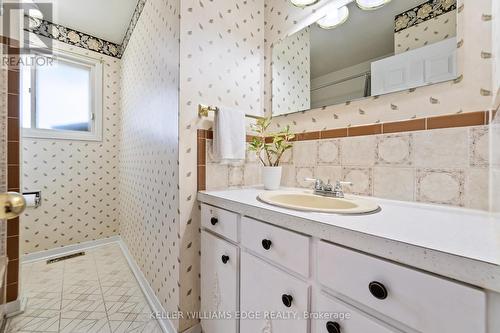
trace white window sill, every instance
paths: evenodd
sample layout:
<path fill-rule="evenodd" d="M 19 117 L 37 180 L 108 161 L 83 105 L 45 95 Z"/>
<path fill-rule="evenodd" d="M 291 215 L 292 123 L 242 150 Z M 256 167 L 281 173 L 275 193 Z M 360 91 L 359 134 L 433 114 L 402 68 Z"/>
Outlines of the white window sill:
<path fill-rule="evenodd" d="M 28 138 L 49 139 L 62 140 L 85 141 L 94 141 L 98 142 L 102 141 L 102 134 L 100 133 L 72 131 L 56 130 L 33 129 L 29 128 L 22 128 L 22 138 Z"/>

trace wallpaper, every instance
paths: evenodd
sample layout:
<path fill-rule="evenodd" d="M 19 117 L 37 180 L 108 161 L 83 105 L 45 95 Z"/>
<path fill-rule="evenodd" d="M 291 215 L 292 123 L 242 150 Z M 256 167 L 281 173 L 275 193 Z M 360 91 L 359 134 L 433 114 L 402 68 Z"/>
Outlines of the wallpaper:
<path fill-rule="evenodd" d="M 276 44 L 273 54 L 273 70 L 272 74 L 273 82 L 273 109 L 275 114 L 289 113 L 298 110 L 307 110 L 311 108 L 311 89 L 310 84 L 311 80 L 310 67 L 310 29 L 306 28 Z"/>
<path fill-rule="evenodd" d="M 425 21 L 423 23 L 417 24 L 395 33 L 395 53 L 397 54 L 422 47 L 428 45 L 456 36 L 456 23 L 457 13 L 455 10 L 436 17 L 434 19 Z"/>
<path fill-rule="evenodd" d="M 181 183 L 179 192 L 180 198 L 180 230 L 181 264 L 180 271 L 181 295 L 180 308 L 185 311 L 198 311 L 200 304 L 199 278 L 200 270 L 199 264 L 200 246 L 200 211 L 196 200 L 197 190 L 197 128 L 210 128 L 212 122 L 207 119 L 199 119 L 197 113 L 198 103 L 239 109 L 249 114 L 260 114 L 262 109 L 262 98 L 264 34 L 264 0 L 211 1 L 205 0 L 182 0 L 181 5 L 181 66 L 180 89 L 180 148 L 179 166 Z M 181 322 L 181 331 L 196 322 Z"/>
<path fill-rule="evenodd" d="M 120 234 L 126 243 L 138 265 L 166 311 L 177 311 L 179 304 L 179 216 L 178 120 L 179 50 L 179 0 L 148 0 L 132 34 L 122 60 L 122 113 L 119 188 L 119 206 Z"/>
<path fill-rule="evenodd" d="M 434 85 L 343 104 L 275 118 L 276 127 L 282 127 L 289 123 L 295 131 L 309 131 L 389 121 L 393 121 L 435 115 L 483 110 L 489 109 L 491 102 L 491 65 L 492 61 L 491 56 L 492 25 L 491 18 L 491 0 L 478 0 L 472 5 L 462 0 L 457 3 L 458 28 L 457 32 L 458 44 L 458 61 L 459 77 L 454 81 Z M 266 2 L 265 16 L 266 20 L 266 54 L 269 59 L 271 45 L 282 37 L 304 17 L 318 5 L 305 9 L 299 9 L 291 6 L 287 0 L 275 0 Z M 265 83 L 266 98 L 265 103 L 266 113 L 270 112 L 271 101 L 270 96 L 270 78 L 268 74 Z M 266 73 L 271 73 L 269 60 L 266 64 Z"/>
<path fill-rule="evenodd" d="M 118 234 L 118 165 L 120 106 L 120 60 L 112 57 L 106 56 L 62 43 L 54 42 L 57 48 L 103 60 L 103 142 L 22 138 L 22 165 L 21 169 L 22 187 L 24 192 L 41 190 L 42 194 L 42 206 L 38 208 L 28 208 L 22 217 L 20 253 L 30 253 L 111 236 Z"/>

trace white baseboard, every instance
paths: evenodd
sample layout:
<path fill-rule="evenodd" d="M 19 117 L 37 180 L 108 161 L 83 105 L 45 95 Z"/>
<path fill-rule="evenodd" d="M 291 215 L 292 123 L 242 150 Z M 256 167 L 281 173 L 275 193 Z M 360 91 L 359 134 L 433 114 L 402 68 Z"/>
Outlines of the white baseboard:
<path fill-rule="evenodd" d="M 123 253 L 127 260 L 129 265 L 145 296 L 150 306 L 152 311 L 156 313 L 166 313 L 165 309 L 164 309 L 147 280 L 133 258 L 127 246 L 124 241 L 120 239 L 119 244 L 121 248 Z M 164 333 L 177 333 L 177 331 L 173 325 L 171 321 L 166 318 L 159 318 L 158 321 Z"/>
<path fill-rule="evenodd" d="M 197 325 L 192 327 L 189 329 L 184 331 L 183 333 L 202 333 L 202 329 L 201 324 L 197 324 Z"/>
<path fill-rule="evenodd" d="M 30 263 L 40 261 L 44 261 L 52 258 L 70 254 L 97 247 L 113 243 L 117 243 L 120 247 L 137 281 L 151 308 L 152 312 L 159 313 L 167 313 L 164 309 L 147 280 L 133 258 L 127 246 L 120 236 L 112 236 L 112 237 L 58 248 L 29 254 L 22 256 L 21 263 Z M 20 311 L 24 311 L 23 304 L 23 299 L 6 304 L 5 311 L 10 317 L 21 313 Z M 178 333 L 170 320 L 163 318 L 158 321 L 164 333 Z M 185 333 L 201 333 L 201 326 L 197 325 Z"/>
<path fill-rule="evenodd" d="M 43 251 L 28 254 L 22 256 L 21 262 L 22 264 L 40 261 L 48 260 L 54 257 L 58 257 L 64 255 L 66 255 L 84 250 L 89 249 L 108 244 L 113 243 L 119 242 L 122 238 L 119 236 L 113 236 L 108 238 L 85 242 L 77 244 L 61 247 Z"/>
<path fill-rule="evenodd" d="M 4 310 L 5 312 L 5 317 L 8 318 L 19 315 L 23 313 L 24 313 L 26 306 L 26 302 L 27 302 L 26 298 L 22 297 L 16 300 L 5 304 Z"/>

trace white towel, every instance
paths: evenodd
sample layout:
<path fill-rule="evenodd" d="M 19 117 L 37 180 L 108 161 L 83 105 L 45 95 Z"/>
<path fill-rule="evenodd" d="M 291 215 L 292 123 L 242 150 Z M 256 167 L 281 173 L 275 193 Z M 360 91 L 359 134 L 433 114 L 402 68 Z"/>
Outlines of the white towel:
<path fill-rule="evenodd" d="M 222 163 L 231 163 L 245 160 L 246 144 L 246 129 L 245 114 L 238 110 L 227 108 L 222 108 L 215 112 L 214 125 L 214 131 L 213 150 L 215 158 Z"/>

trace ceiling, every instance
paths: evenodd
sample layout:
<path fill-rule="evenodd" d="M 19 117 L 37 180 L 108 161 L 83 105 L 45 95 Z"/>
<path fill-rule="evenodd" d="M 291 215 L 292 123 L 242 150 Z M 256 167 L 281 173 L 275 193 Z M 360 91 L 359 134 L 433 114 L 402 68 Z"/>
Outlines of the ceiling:
<path fill-rule="evenodd" d="M 47 3 L 49 2 L 53 4 L 53 15 L 52 22 L 114 43 L 121 44 L 130 22 L 138 0 L 34 0 L 35 3 Z"/>
<path fill-rule="evenodd" d="M 337 28 L 330 30 L 321 29 L 317 24 L 312 24 L 311 35 L 311 76 L 314 78 L 376 58 L 394 53 L 394 20 L 395 16 L 428 0 L 398 0 L 391 2 L 382 8 L 374 11 L 364 11 L 358 8 L 354 2 L 349 5 L 350 15 L 347 22 Z"/>

